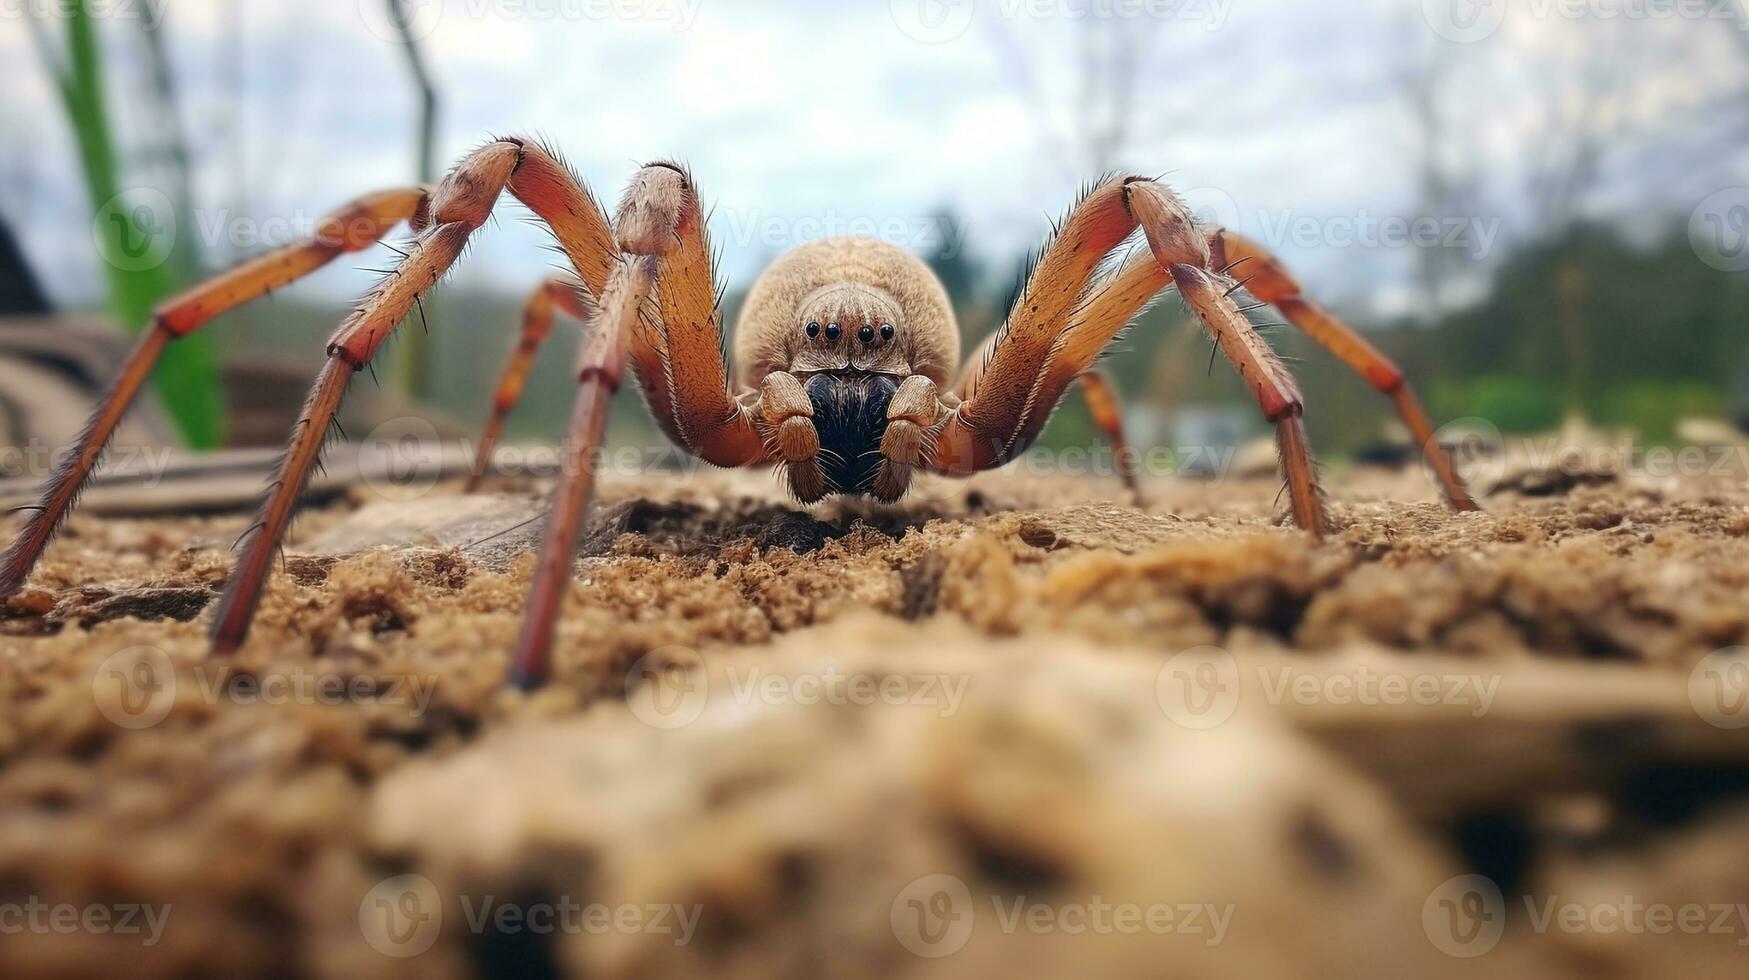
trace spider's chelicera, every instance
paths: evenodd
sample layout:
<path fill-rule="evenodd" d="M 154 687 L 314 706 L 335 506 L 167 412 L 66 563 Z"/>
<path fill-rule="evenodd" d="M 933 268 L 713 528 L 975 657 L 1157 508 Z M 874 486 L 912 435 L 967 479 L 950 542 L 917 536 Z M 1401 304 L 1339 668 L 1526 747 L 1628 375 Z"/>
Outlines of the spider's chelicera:
<path fill-rule="evenodd" d="M 946 292 L 927 266 L 896 246 L 868 239 L 832 238 L 798 247 L 780 258 L 754 283 L 735 331 L 734 374 L 725 366 L 709 244 L 696 184 L 684 167 L 662 160 L 637 171 L 612 219 L 552 150 L 522 139 L 495 139 L 467 156 L 438 186 L 392 189 L 360 198 L 322 223 L 319 235 L 263 255 L 182 294 L 159 309 L 73 450 L 62 459 L 18 538 L 0 560 L 0 599 L 20 589 L 93 470 L 111 434 L 167 345 L 229 309 L 297 280 L 341 254 L 367 248 L 405 220 L 414 234 L 398 267 L 373 288 L 337 330 L 274 481 L 213 617 L 213 653 L 226 655 L 242 646 L 279 545 L 350 378 L 369 361 L 418 300 L 455 262 L 507 189 L 552 230 L 578 278 L 550 280 L 534 292 L 525 309 L 519 341 L 501 377 L 470 487 L 476 486 L 558 309 L 588 321 L 569 439 L 511 668 L 512 681 L 528 688 L 545 682 L 555 625 L 571 578 L 577 538 L 593 492 L 594 465 L 612 395 L 629 367 L 657 424 L 670 439 L 696 457 L 721 466 L 776 465 L 797 499 L 809 503 L 838 492 L 896 501 L 919 471 L 958 475 L 999 466 L 1033 443 L 1071 384 L 1079 384 L 1098 423 L 1126 459 L 1116 395 L 1093 365 L 1110 343 L 1156 296 L 1173 286 L 1232 364 L 1276 432 L 1293 519 L 1311 535 L 1323 532 L 1323 509 L 1295 382 L 1232 296 L 1242 285 L 1392 398 L 1455 508 L 1475 508 L 1399 369 L 1360 336 L 1308 297 L 1278 261 L 1257 244 L 1227 230 L 1202 228 L 1167 186 L 1143 177 L 1113 177 L 1091 186 L 1065 217 L 1019 292 L 1004 325 L 961 365 L 958 328 Z"/>

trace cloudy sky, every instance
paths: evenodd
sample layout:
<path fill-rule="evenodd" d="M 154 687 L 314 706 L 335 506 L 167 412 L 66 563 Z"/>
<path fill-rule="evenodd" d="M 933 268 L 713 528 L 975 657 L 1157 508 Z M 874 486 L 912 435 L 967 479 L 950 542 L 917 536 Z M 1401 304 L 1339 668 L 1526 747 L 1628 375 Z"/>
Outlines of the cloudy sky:
<path fill-rule="evenodd" d="M 691 162 L 716 209 L 712 223 L 729 277 L 743 285 L 776 251 L 822 234 L 867 231 L 925 250 L 943 233 L 930 216 L 951 207 L 970 252 L 1000 270 L 1037 239 L 1099 161 L 1169 177 L 1205 214 L 1271 241 L 1331 294 L 1391 311 L 1407 304 L 1417 248 L 1452 247 L 1485 265 L 1501 238 L 1529 232 L 1570 147 L 1601 133 L 1578 206 L 1623 220 L 1688 215 L 1708 195 L 1749 181 L 1741 152 L 1749 44 L 1732 20 L 1738 0 L 1690 5 L 1624 0 L 787 0 L 419 0 L 414 20 L 443 96 L 439 154 L 446 164 L 491 133 L 537 134 L 557 144 L 600 194 L 611 199 L 639 161 L 671 155 Z M 134 32 L 142 19 L 166 29 L 195 158 L 197 229 L 212 261 L 243 256 L 363 190 L 408 182 L 412 175 L 415 94 L 380 0 L 107 0 L 112 103 L 127 147 L 149 146 L 154 132 L 130 95 L 146 83 Z M 22 13 L 33 10 L 47 38 L 59 39 L 58 0 L 0 0 L 0 206 L 58 299 L 91 302 L 100 282 L 72 140 Z M 518 291 L 537 280 L 549 259 L 540 236 L 512 219 L 489 231 L 455 281 Z M 1420 215 L 1429 129 L 1413 95 L 1431 73 L 1440 166 L 1464 177 L 1463 202 L 1434 215 L 1442 247 L 1402 242 L 1400 223 Z M 317 295 L 362 290 L 365 260 L 322 272 L 307 288 Z M 163 176 L 138 166 L 127 183 L 148 186 Z"/>

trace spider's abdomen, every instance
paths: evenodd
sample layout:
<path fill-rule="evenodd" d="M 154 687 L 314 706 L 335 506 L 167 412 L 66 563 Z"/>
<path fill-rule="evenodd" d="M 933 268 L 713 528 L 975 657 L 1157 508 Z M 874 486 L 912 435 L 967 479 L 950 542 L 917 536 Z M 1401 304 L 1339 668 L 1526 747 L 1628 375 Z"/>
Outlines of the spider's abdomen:
<path fill-rule="evenodd" d="M 888 424 L 888 407 L 898 387 L 897 381 L 889 375 L 855 372 L 817 374 L 807 381 L 805 388 L 814 412 L 813 420 L 820 442 L 819 463 L 830 493 L 866 494 L 872 491 L 882 460 L 880 446 Z"/>

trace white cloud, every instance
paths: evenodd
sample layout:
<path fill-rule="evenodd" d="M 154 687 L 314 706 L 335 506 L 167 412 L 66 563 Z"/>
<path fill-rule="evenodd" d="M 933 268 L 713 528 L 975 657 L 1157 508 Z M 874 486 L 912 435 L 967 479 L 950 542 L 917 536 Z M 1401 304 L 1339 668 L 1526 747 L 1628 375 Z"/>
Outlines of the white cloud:
<path fill-rule="evenodd" d="M 693 163 L 707 194 L 725 208 L 789 221 L 833 214 L 914 218 L 951 203 L 970 224 L 972 246 L 1001 263 L 1037 241 L 1086 176 L 1061 149 L 1084 125 L 1078 113 L 1085 22 L 1069 16 L 1003 18 L 1001 0 L 975 0 L 975 20 L 947 44 L 920 43 L 903 34 L 886 1 L 857 5 L 788 0 L 446 0 L 426 51 L 444 93 L 440 146 L 446 164 L 490 133 L 539 132 L 560 146 L 607 201 L 639 161 L 672 154 Z M 1149 37 L 1122 162 L 1188 187 L 1221 188 L 1250 215 L 1288 210 L 1321 215 L 1402 214 L 1414 199 L 1403 104 L 1391 75 L 1403 36 L 1425 35 L 1416 0 L 1330 5 L 1254 0 L 1234 5 L 1217 31 L 1182 19 L 1124 25 Z M 271 214 L 323 211 L 367 189 L 411 179 L 415 103 L 398 47 L 369 29 L 378 0 L 319 2 L 171 0 L 168 19 L 204 204 L 242 205 Z M 71 139 L 23 30 L 0 29 L 0 118 L 7 122 L 0 174 L 26 172 L 45 189 L 23 196 L 0 183 L 0 206 L 27 216 L 26 244 L 58 295 L 74 301 L 97 288 Z M 1465 124 L 1492 180 L 1511 185 L 1546 120 L 1518 88 L 1523 62 L 1585 42 L 1595 25 L 1513 19 L 1498 41 L 1455 52 L 1467 72 Z M 1744 59 L 1723 30 L 1693 58 L 1651 65 L 1624 110 L 1642 119 L 1674 118 L 1744 80 Z M 516 291 L 537 280 L 549 260 L 539 236 L 506 221 L 473 252 L 458 281 Z M 1401 258 L 1314 247 L 1289 256 L 1310 278 L 1347 292 L 1404 272 Z M 742 285 L 769 256 L 769 248 L 726 241 L 725 269 Z M 313 288 L 356 293 L 364 275 L 334 273 Z M 1694 24 L 1641 25 L 1669 43 L 1686 43 Z M 601 15 L 602 3 L 637 3 L 649 16 L 629 20 Z"/>

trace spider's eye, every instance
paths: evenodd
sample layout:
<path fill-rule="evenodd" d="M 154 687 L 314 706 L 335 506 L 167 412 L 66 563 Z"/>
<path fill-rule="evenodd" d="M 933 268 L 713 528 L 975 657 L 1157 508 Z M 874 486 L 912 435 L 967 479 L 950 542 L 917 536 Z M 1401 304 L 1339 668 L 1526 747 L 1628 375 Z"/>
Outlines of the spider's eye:
<path fill-rule="evenodd" d="M 821 328 L 819 322 L 809 322 L 806 326 L 806 333 L 810 338 L 818 336 Z"/>
<path fill-rule="evenodd" d="M 841 335 L 841 328 L 839 324 L 835 322 L 827 325 L 825 329 L 826 336 L 829 341 L 837 341 Z"/>
<path fill-rule="evenodd" d="M 875 334 L 874 328 L 869 325 L 865 324 L 860 328 L 858 336 L 865 345 L 873 342 Z"/>
<path fill-rule="evenodd" d="M 885 340 L 891 340 L 895 334 L 895 328 L 891 323 L 885 323 L 880 328 L 881 337 Z"/>

